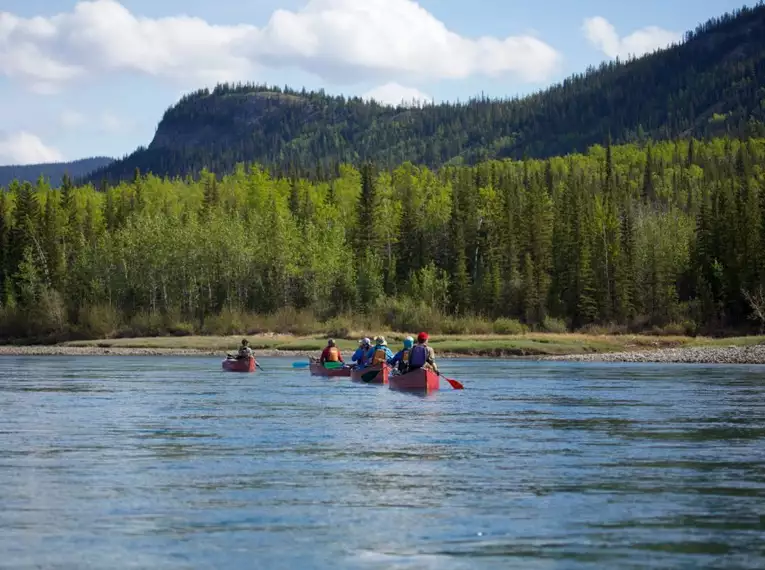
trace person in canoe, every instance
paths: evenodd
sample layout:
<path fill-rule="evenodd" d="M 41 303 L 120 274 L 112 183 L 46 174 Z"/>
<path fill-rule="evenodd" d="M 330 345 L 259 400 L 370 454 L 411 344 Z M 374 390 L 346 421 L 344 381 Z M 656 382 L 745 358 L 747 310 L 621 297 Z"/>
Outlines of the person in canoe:
<path fill-rule="evenodd" d="M 435 361 L 435 356 L 433 348 L 428 345 L 429 335 L 425 332 L 420 332 L 417 338 L 417 344 L 413 347 L 409 356 L 409 371 L 421 368 L 429 369 L 439 375 L 438 368 Z"/>
<path fill-rule="evenodd" d="M 369 366 L 378 366 L 388 362 L 393 358 L 393 353 L 388 347 L 385 338 L 379 335 L 375 340 L 375 346 L 368 351 L 366 357 L 366 361 Z"/>
<path fill-rule="evenodd" d="M 356 368 L 363 368 L 366 363 L 366 357 L 367 353 L 371 347 L 371 343 L 370 339 L 365 337 L 359 341 L 359 347 L 352 356 L 352 361 L 356 363 Z"/>
<path fill-rule="evenodd" d="M 409 336 L 404 339 L 404 348 L 395 355 L 389 360 L 389 364 L 396 367 L 396 370 L 401 374 L 407 373 L 409 366 L 409 356 L 414 343 L 413 337 Z"/>
<path fill-rule="evenodd" d="M 254 358 L 254 354 L 251 348 L 249 347 L 249 343 L 247 339 L 243 339 L 237 353 L 236 358 L 238 360 L 249 358 Z"/>
<path fill-rule="evenodd" d="M 327 345 L 321 354 L 319 361 L 323 365 L 328 362 L 339 362 L 344 364 L 344 360 L 340 351 L 336 345 L 335 339 L 329 339 Z"/>

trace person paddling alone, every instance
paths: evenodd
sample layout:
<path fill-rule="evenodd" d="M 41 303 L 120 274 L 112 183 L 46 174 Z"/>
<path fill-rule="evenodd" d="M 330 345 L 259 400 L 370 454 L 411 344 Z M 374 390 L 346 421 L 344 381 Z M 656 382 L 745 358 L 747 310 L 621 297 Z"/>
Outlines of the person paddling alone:
<path fill-rule="evenodd" d="M 239 348 L 236 359 L 239 360 L 247 358 L 254 358 L 254 354 L 252 350 L 249 346 L 247 339 L 243 339 Z"/>
<path fill-rule="evenodd" d="M 421 368 L 429 369 L 440 375 L 435 360 L 434 349 L 427 344 L 429 337 L 426 332 L 420 332 L 417 338 L 417 343 L 412 349 L 409 358 L 409 371 Z"/>
<path fill-rule="evenodd" d="M 323 366 L 327 362 L 340 362 L 344 364 L 344 360 L 340 351 L 337 347 L 334 339 L 329 339 L 328 344 L 325 348 L 321 354 L 320 358 L 320 362 Z"/>

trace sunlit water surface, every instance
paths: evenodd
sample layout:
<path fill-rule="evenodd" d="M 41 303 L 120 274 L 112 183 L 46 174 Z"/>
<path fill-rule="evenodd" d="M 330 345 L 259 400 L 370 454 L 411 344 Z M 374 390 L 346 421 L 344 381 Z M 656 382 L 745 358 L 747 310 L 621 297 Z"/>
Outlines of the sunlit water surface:
<path fill-rule="evenodd" d="M 386 388 L 310 377 L 307 371 L 293 369 L 289 358 L 262 358 L 266 372 L 247 375 L 220 372 L 220 359 L 148 357 L 0 357 L 0 568 L 295 568 L 299 569 L 384 568 L 765 568 L 765 367 L 587 364 L 465 360 L 441 362 L 443 371 L 467 385 L 464 391 L 453 391 L 446 383 L 431 397 L 397 393 Z"/>

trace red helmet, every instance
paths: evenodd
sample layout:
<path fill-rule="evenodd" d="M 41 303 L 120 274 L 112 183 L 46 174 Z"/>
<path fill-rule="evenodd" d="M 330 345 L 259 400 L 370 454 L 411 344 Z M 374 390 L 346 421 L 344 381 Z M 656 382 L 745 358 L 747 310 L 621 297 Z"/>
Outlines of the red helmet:
<path fill-rule="evenodd" d="M 422 332 L 418 334 L 417 340 L 418 342 L 422 342 L 427 341 L 429 337 L 427 333 L 426 332 Z"/>

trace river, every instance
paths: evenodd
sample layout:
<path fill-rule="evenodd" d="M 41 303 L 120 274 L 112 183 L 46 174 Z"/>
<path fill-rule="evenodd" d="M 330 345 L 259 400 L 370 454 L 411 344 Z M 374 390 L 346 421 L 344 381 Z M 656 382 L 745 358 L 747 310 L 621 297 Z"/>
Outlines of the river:
<path fill-rule="evenodd" d="M 265 372 L 245 375 L 220 372 L 220 359 L 204 357 L 0 357 L 0 568 L 150 568 L 441 569 L 524 568 L 765 568 L 765 367 L 454 360 L 441 362 L 444 373 L 465 383 L 465 390 L 455 391 L 447 384 L 430 397 L 392 392 L 386 388 L 318 378 L 291 367 L 294 358 L 261 358 Z"/>

